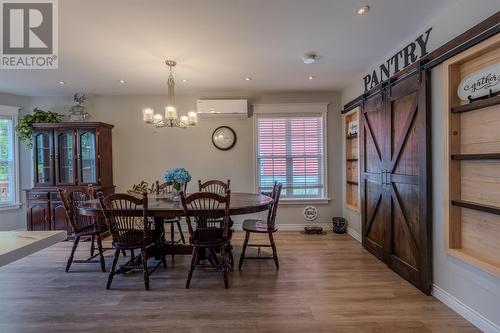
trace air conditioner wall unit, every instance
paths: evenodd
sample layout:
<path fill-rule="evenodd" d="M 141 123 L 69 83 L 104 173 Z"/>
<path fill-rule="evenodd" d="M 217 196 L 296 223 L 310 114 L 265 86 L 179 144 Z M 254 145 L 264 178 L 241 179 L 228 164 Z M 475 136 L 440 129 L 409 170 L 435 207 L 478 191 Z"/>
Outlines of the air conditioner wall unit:
<path fill-rule="evenodd" d="M 230 100 L 210 100 L 197 100 L 197 112 L 200 116 L 215 117 L 249 117 L 248 108 L 248 102 L 246 99 Z"/>

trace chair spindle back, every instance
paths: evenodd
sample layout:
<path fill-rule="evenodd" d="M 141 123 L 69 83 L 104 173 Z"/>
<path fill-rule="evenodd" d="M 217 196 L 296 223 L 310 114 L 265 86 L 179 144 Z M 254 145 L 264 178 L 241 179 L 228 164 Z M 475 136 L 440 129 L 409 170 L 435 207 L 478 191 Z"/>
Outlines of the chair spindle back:
<path fill-rule="evenodd" d="M 227 184 L 222 181 L 218 180 L 210 180 L 203 183 L 199 180 L 198 179 L 199 191 L 200 192 L 207 192 L 219 194 L 225 194 L 230 188 L 230 180 L 227 180 Z"/>
<path fill-rule="evenodd" d="M 148 222 L 148 200 L 147 193 L 144 192 L 141 199 L 131 195 L 119 193 L 117 194 L 111 194 L 105 197 L 100 192 L 98 195 L 104 215 L 114 242 L 121 244 L 136 244 L 142 242 L 147 236 L 150 231 L 150 225 Z"/>
<path fill-rule="evenodd" d="M 168 194 L 172 192 L 173 190 L 173 181 L 161 183 L 161 185 L 159 181 L 156 181 L 156 185 L 155 192 L 157 195 L 164 194 Z M 181 185 L 181 190 L 185 192 L 187 187 L 187 183 Z"/>
<path fill-rule="evenodd" d="M 184 192 L 180 193 L 183 207 L 191 239 L 200 242 L 210 242 L 228 239 L 229 235 L 229 220 L 230 198 L 230 190 L 228 190 L 224 196 L 216 193 L 206 192 L 200 192 L 192 194 L 186 197 Z"/>
<path fill-rule="evenodd" d="M 273 202 L 268 212 L 268 216 L 267 220 L 268 228 L 269 229 L 271 230 L 275 228 L 275 223 L 277 211 L 278 206 L 282 188 L 282 184 L 277 182 L 275 182 L 273 188 L 272 194 Z"/>
<path fill-rule="evenodd" d="M 83 216 L 78 213 L 78 208 L 82 207 L 87 201 L 94 199 L 94 191 L 92 185 L 89 185 L 86 191 L 81 189 L 75 189 L 68 191 L 62 188 L 58 189 L 59 196 L 64 206 L 71 227 L 73 232 L 76 233 L 85 228 L 91 225 L 95 225 L 96 221 L 93 217 Z"/>

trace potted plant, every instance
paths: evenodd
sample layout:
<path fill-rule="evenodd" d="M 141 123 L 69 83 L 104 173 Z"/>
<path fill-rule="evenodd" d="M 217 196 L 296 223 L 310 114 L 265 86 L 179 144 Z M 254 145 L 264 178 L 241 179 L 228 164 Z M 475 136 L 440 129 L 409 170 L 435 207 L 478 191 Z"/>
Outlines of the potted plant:
<path fill-rule="evenodd" d="M 33 124 L 38 123 L 57 123 L 61 121 L 62 115 L 55 112 L 49 111 L 45 111 L 39 108 L 35 108 L 32 114 L 28 114 L 21 117 L 15 129 L 20 141 L 25 142 L 28 147 L 32 149 L 33 143 L 32 141 L 33 137 Z"/>

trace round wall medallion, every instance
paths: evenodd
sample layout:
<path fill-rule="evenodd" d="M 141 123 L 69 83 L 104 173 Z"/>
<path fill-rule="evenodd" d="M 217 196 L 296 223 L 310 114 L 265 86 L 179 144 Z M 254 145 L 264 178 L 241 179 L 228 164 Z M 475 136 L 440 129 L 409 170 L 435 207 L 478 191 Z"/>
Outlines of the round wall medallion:
<path fill-rule="evenodd" d="M 303 211 L 303 213 L 305 220 L 309 221 L 313 221 L 317 219 L 318 215 L 318 211 L 316 207 L 312 206 L 306 206 Z"/>
<path fill-rule="evenodd" d="M 220 126 L 213 131 L 212 138 L 212 142 L 217 149 L 225 151 L 233 148 L 236 143 L 236 135 L 235 131 L 231 128 L 227 126 Z"/>

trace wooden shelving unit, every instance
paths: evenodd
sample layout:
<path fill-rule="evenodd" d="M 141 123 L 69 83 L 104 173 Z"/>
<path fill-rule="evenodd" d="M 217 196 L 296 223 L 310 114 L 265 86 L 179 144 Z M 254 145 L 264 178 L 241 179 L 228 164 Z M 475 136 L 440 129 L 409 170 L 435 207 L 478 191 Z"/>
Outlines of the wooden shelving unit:
<path fill-rule="evenodd" d="M 451 157 L 452 160 L 495 160 L 500 159 L 500 153 L 488 153 L 486 154 L 452 154 Z"/>
<path fill-rule="evenodd" d="M 489 97 L 470 103 L 459 99 L 457 93 L 458 85 L 463 78 L 490 65 L 500 62 L 500 35 L 496 35 L 450 59 L 443 63 L 445 81 L 446 109 L 448 116 L 445 122 L 445 148 L 449 157 L 445 165 L 445 170 L 447 185 L 445 219 L 445 246 L 447 253 L 482 269 L 496 276 L 500 276 L 500 128 L 500 96 Z"/>
<path fill-rule="evenodd" d="M 500 215 L 500 207 L 491 206 L 491 205 L 480 204 L 468 201 L 460 200 L 452 200 L 451 203 L 452 205 L 465 208 L 471 209 L 479 211 L 486 212 L 491 214 Z"/>
<path fill-rule="evenodd" d="M 468 104 L 456 106 L 451 108 L 451 112 L 454 113 L 459 113 L 472 111 L 500 104 L 500 95 L 492 97 L 481 100 L 476 101 Z"/>
<path fill-rule="evenodd" d="M 356 108 L 344 115 L 344 127 L 345 149 L 345 168 L 346 172 L 345 177 L 346 182 L 345 189 L 346 206 L 350 209 L 359 212 L 360 208 L 359 183 L 359 170 L 358 166 L 359 148 L 358 134 L 348 136 L 348 124 L 352 121 L 358 121 L 358 108 Z"/>

